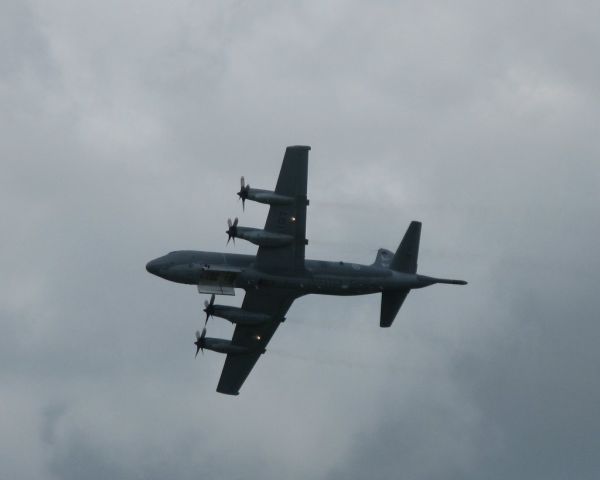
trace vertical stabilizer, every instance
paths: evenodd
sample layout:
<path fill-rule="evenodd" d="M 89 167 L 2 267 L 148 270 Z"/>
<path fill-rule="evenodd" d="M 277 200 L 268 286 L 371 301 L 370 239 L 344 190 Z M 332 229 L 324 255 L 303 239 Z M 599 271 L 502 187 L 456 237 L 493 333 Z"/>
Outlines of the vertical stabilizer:
<path fill-rule="evenodd" d="M 390 264 L 390 269 L 406 273 L 416 273 L 417 269 L 417 261 L 419 248 L 421 229 L 421 222 L 416 221 L 412 221 L 409 226 L 392 260 Z"/>

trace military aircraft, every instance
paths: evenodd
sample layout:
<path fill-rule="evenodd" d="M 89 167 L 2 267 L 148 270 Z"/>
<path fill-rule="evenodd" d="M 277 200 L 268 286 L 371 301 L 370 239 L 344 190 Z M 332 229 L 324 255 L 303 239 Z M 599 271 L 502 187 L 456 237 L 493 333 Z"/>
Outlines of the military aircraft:
<path fill-rule="evenodd" d="M 196 285 L 199 293 L 212 294 L 210 301 L 205 301 L 206 320 L 202 333 L 196 331 L 196 355 L 205 349 L 227 354 L 216 392 L 237 396 L 241 387 L 260 356 L 266 351 L 266 347 L 295 299 L 307 294 L 350 295 L 381 293 L 380 327 L 390 327 L 410 290 L 438 283 L 464 285 L 465 281 L 438 278 L 417 274 L 417 264 L 421 227 L 421 222 L 412 221 L 395 253 L 381 247 L 372 265 L 364 265 L 335 261 L 305 260 L 306 237 L 307 183 L 309 146 L 289 146 L 286 150 L 276 186 L 274 191 L 251 188 L 241 177 L 241 187 L 238 194 L 244 208 L 247 200 L 270 205 L 264 229 L 251 228 L 238 225 L 238 219 L 228 221 L 227 240 L 243 239 L 258 246 L 257 255 L 249 255 L 196 251 L 175 251 L 151 261 L 145 266 L 148 272 L 173 282 Z M 206 324 L 210 316 L 223 318 L 235 324 L 235 329 L 231 340 L 206 337 Z M 241 308 L 215 304 L 215 295 L 235 295 L 235 288 L 245 289 L 246 293 Z"/>

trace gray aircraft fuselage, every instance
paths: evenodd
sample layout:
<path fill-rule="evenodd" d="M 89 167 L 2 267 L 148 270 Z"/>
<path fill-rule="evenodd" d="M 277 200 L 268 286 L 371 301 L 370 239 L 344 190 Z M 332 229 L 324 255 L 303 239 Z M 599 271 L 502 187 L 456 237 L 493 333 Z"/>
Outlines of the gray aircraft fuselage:
<path fill-rule="evenodd" d="M 278 288 L 297 291 L 299 296 L 307 294 L 346 295 L 360 295 L 391 291 L 422 288 L 437 283 L 466 284 L 462 281 L 436 278 L 417 274 L 399 272 L 381 265 L 362 265 L 353 263 L 312 260 L 305 260 L 305 270 L 289 269 L 279 269 L 259 270 L 254 267 L 255 256 L 249 255 L 196 251 L 175 251 L 151 261 L 145 266 L 148 272 L 170 281 L 178 283 L 198 285 L 207 267 L 217 265 L 238 269 L 232 284 L 233 288 L 249 289 L 265 287 Z"/>

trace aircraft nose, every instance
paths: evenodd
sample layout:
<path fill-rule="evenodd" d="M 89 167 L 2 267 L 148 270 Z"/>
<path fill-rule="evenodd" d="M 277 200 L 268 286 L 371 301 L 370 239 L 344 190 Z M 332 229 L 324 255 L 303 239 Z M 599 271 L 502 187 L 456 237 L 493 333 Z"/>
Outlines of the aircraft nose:
<path fill-rule="evenodd" d="M 158 275 L 159 271 L 159 267 L 157 262 L 155 261 L 157 260 L 152 260 L 146 264 L 146 270 L 150 273 L 156 275 Z"/>

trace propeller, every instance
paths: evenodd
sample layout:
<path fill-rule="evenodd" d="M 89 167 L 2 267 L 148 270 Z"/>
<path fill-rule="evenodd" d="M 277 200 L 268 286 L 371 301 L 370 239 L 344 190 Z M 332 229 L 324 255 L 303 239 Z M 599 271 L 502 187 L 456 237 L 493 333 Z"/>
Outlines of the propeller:
<path fill-rule="evenodd" d="M 233 223 L 229 217 L 228 222 L 228 227 L 229 227 L 226 233 L 228 236 L 227 245 L 232 238 L 235 245 L 235 238 L 237 235 L 237 230 L 238 218 L 236 217 Z"/>
<path fill-rule="evenodd" d="M 204 304 L 205 306 L 204 311 L 206 314 L 205 327 L 210 316 L 214 314 L 214 306 L 213 308 L 215 298 L 215 294 L 212 294 L 210 301 L 206 300 L 205 299 Z"/>
<path fill-rule="evenodd" d="M 243 210 L 245 210 L 245 201 L 248 197 L 250 186 L 249 184 L 245 186 L 245 180 L 243 175 L 240 180 L 241 187 L 240 190 L 237 194 L 242 201 L 243 206 Z"/>
<path fill-rule="evenodd" d="M 196 342 L 194 342 L 197 348 L 196 352 L 195 357 L 196 358 L 199 351 L 202 350 L 202 355 L 204 352 L 203 348 L 204 346 L 204 339 L 206 335 L 206 327 L 204 327 L 202 332 L 200 335 L 200 331 L 196 331 Z"/>

